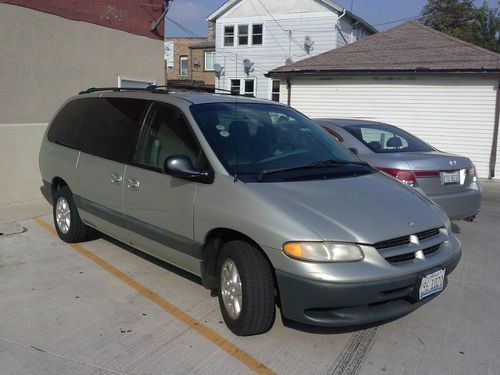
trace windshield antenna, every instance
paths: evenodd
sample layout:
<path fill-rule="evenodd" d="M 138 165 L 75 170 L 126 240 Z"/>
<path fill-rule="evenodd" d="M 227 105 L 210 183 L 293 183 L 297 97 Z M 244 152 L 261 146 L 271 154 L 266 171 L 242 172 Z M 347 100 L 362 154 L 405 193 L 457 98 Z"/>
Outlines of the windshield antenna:
<path fill-rule="evenodd" d="M 236 183 L 238 181 L 238 177 L 237 172 L 238 171 L 234 170 L 234 178 L 233 182 Z"/>

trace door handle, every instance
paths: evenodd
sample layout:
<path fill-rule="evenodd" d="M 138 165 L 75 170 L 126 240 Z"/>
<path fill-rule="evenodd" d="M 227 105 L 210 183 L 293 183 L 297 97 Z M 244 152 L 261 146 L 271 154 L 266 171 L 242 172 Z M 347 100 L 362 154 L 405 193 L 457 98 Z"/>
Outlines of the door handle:
<path fill-rule="evenodd" d="M 114 184 L 119 185 L 122 183 L 123 179 L 124 178 L 120 175 L 116 173 L 112 173 L 110 177 L 110 182 Z"/>
<path fill-rule="evenodd" d="M 126 182 L 126 186 L 128 189 L 135 190 L 139 190 L 140 184 L 141 183 L 137 180 L 133 178 L 128 178 Z"/>

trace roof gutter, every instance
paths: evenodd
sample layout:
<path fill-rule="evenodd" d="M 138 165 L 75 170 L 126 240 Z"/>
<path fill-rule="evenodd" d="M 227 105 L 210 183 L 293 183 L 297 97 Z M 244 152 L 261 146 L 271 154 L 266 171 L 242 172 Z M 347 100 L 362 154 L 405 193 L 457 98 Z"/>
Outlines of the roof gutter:
<path fill-rule="evenodd" d="M 500 70 L 496 69 L 488 70 L 481 69 L 473 70 L 394 70 L 298 70 L 284 71 L 270 71 L 264 75 L 268 78 L 282 78 L 282 79 L 291 77 L 300 78 L 309 78 L 327 79 L 342 76 L 342 77 L 375 76 L 420 76 L 427 75 L 434 76 L 438 75 L 453 76 L 479 75 L 483 77 L 487 77 L 498 78 L 500 75 Z"/>
<path fill-rule="evenodd" d="M 495 117 L 494 128 L 492 146 L 490 155 L 489 168 L 489 179 L 495 178 L 495 174 L 497 155 L 497 150 L 499 130 L 500 106 L 500 80 L 497 87 L 496 100 Z"/>

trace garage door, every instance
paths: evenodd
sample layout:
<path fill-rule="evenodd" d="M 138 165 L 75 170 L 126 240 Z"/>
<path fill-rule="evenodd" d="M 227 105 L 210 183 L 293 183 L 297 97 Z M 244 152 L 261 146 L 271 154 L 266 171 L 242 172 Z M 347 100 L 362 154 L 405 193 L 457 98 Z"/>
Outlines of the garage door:
<path fill-rule="evenodd" d="M 313 118 L 329 117 L 366 119 L 385 122 L 398 126 L 418 136 L 442 151 L 464 155 L 473 160 L 481 178 L 487 178 L 489 174 L 489 161 L 493 137 L 494 125 L 497 81 L 488 79 L 443 78 L 439 79 L 405 78 L 379 79 L 306 80 L 294 80 L 292 84 L 291 105 L 300 111 Z M 500 179 L 500 163 L 497 163 L 495 177 Z M 281 95 L 285 101 L 287 95 Z"/>

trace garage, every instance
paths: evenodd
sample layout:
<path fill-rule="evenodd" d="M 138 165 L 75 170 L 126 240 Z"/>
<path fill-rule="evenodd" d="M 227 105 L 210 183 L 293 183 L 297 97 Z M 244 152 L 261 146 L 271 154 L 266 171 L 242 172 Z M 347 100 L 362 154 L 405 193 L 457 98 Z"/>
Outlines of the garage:
<path fill-rule="evenodd" d="M 396 125 L 416 135 L 442 151 L 464 155 L 473 160 L 480 178 L 500 178 L 500 168 L 496 162 L 499 151 L 498 140 L 499 83 L 500 75 L 500 55 L 428 28 L 415 21 L 411 21 L 388 31 L 374 35 L 356 43 L 271 71 L 268 76 L 281 79 L 282 101 L 313 118 L 352 118 L 373 120 Z"/>

